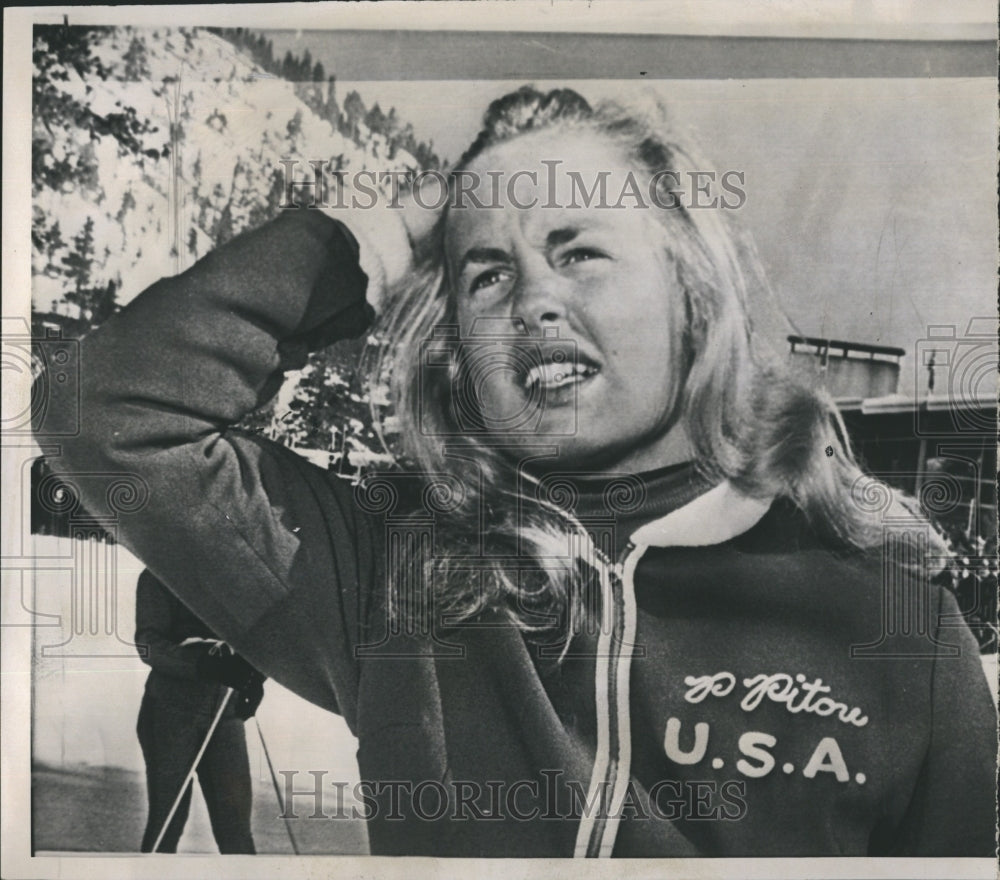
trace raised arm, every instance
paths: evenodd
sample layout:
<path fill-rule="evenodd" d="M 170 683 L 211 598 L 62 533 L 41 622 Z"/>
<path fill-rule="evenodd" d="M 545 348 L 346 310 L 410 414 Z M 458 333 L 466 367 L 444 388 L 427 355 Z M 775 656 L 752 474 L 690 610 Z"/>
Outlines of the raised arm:
<path fill-rule="evenodd" d="M 349 713 L 355 676 L 352 645 L 360 622 L 360 585 L 371 586 L 378 557 L 366 525 L 353 508 L 349 487 L 277 445 L 229 427 L 275 393 L 285 370 L 303 365 L 309 350 L 364 332 L 372 317 L 355 237 L 343 225 L 317 211 L 291 210 L 260 229 L 241 235 L 177 277 L 158 282 L 81 342 L 80 434 L 65 442 L 52 467 L 71 481 L 74 473 L 134 474 L 149 486 L 149 501 L 141 510 L 121 517 L 120 538 L 192 611 L 261 671 L 317 703 Z M 54 416 L 68 419 L 74 408 L 60 385 L 51 383 Z M 84 505 L 97 510 L 104 499 L 84 497 Z"/>

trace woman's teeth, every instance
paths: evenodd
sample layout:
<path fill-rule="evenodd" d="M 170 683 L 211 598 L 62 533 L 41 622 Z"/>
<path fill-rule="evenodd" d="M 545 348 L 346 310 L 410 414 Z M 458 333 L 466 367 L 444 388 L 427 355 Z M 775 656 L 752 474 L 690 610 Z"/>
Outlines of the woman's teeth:
<path fill-rule="evenodd" d="M 547 363 L 534 366 L 528 371 L 524 381 L 525 388 L 531 389 L 536 384 L 545 389 L 554 389 L 581 382 L 598 372 L 598 368 L 580 363 Z"/>

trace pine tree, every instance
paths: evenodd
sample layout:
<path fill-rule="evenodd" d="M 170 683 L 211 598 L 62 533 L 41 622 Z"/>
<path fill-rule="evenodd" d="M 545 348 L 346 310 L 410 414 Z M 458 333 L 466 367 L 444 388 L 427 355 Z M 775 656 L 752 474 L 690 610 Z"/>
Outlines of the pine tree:
<path fill-rule="evenodd" d="M 67 294 L 67 299 L 80 305 L 78 301 L 83 291 L 89 286 L 91 278 L 91 272 L 94 256 L 94 222 L 92 217 L 88 217 L 81 231 L 73 237 L 73 250 L 63 258 L 64 274 L 73 285 L 73 291 Z"/>
<path fill-rule="evenodd" d="M 336 77 L 332 74 L 328 77 L 327 94 L 326 102 L 324 106 L 322 116 L 336 128 L 340 112 L 336 98 Z"/>
<path fill-rule="evenodd" d="M 348 136 L 356 139 L 358 130 L 358 124 L 363 121 L 366 115 L 366 108 L 363 100 L 357 91 L 353 90 L 344 98 L 343 111 L 346 131 L 344 133 Z"/>
<path fill-rule="evenodd" d="M 377 101 L 363 118 L 366 125 L 372 133 L 387 135 L 387 118 Z"/>
<path fill-rule="evenodd" d="M 398 114 L 394 106 L 389 109 L 386 119 L 386 135 L 393 138 L 398 132 L 400 122 Z"/>
<path fill-rule="evenodd" d="M 137 82 L 147 79 L 150 75 L 145 41 L 136 36 L 131 41 L 128 49 L 123 56 L 124 68 L 123 78 L 127 81 Z"/>
<path fill-rule="evenodd" d="M 65 293 L 64 300 L 78 307 L 83 321 L 90 326 L 98 325 L 116 310 L 116 285 L 113 281 L 103 286 L 91 286 L 92 274 L 95 255 L 94 222 L 92 217 L 88 217 L 79 233 L 73 237 L 73 250 L 62 258 L 64 276 L 74 287 Z"/>

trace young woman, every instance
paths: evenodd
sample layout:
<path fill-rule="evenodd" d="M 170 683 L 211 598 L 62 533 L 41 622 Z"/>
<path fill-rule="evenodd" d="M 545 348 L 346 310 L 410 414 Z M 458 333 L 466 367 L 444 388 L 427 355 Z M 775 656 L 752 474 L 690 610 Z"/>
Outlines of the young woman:
<path fill-rule="evenodd" d="M 861 481 L 830 404 L 757 352 L 749 317 L 763 290 L 750 250 L 729 233 L 722 208 L 703 208 L 677 183 L 700 164 L 660 108 L 591 107 L 576 92 L 524 89 L 490 105 L 482 132 L 449 178 L 448 206 L 436 214 L 418 190 L 403 210 L 293 211 L 219 249 L 182 275 L 157 283 L 83 342 L 81 430 L 57 463 L 64 471 L 130 471 L 149 483 L 149 504 L 121 525 L 126 544 L 205 622 L 263 673 L 344 718 L 356 734 L 372 853 L 486 856 L 991 855 L 994 843 L 995 716 L 975 644 L 949 594 L 927 583 L 933 544 L 926 521 L 881 485 Z M 309 350 L 366 332 L 376 306 L 395 345 L 389 365 L 410 471 L 348 485 L 274 444 L 230 427 L 274 394 L 284 370 L 300 366 Z M 883 612 L 905 603 L 917 625 L 896 628 Z"/>

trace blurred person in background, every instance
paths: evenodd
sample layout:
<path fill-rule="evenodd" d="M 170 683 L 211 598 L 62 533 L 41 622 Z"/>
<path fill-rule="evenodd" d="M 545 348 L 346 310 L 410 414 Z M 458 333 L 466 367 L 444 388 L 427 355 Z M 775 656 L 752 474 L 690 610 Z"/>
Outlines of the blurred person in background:
<path fill-rule="evenodd" d="M 140 575 L 137 586 L 135 642 L 143 662 L 150 666 L 136 729 L 146 765 L 148 817 L 140 851 L 151 852 L 198 753 L 225 699 L 225 706 L 196 770 L 219 853 L 255 854 L 251 828 L 252 788 L 245 733 L 245 721 L 254 715 L 263 697 L 263 677 L 223 642 L 191 612 L 147 569 Z M 175 853 L 188 816 L 194 781 L 186 789 L 156 851 Z"/>

